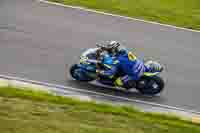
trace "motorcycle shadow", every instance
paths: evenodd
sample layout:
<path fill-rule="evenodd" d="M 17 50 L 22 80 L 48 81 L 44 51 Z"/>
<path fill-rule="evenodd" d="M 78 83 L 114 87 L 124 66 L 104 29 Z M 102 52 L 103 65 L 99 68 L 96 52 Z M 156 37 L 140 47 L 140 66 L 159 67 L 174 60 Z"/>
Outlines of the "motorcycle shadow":
<path fill-rule="evenodd" d="M 104 86 L 99 84 L 95 82 L 90 83 L 77 81 L 75 80 L 68 80 L 67 84 L 75 88 L 86 90 L 92 91 L 105 94 L 115 96 L 127 98 L 135 100 L 138 99 L 136 100 L 141 100 L 151 102 L 156 102 L 161 103 L 166 100 L 160 95 L 151 96 L 143 95 L 142 94 L 138 92 L 134 89 L 130 91 L 120 89 L 119 91 L 119 89 L 107 86 Z"/>

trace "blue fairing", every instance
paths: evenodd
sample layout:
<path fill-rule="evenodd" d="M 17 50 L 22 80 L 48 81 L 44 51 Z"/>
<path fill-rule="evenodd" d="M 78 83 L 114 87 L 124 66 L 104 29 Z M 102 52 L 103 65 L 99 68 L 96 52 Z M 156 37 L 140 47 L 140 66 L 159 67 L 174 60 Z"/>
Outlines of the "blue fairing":
<path fill-rule="evenodd" d="M 79 70 L 79 72 L 78 77 L 83 80 L 86 79 L 84 80 L 91 79 L 95 79 L 96 77 L 96 66 L 92 65 L 78 64 Z"/>
<path fill-rule="evenodd" d="M 84 71 L 92 72 L 96 72 L 96 66 L 94 65 L 89 64 L 87 65 L 83 64 L 79 64 L 79 67 Z"/>

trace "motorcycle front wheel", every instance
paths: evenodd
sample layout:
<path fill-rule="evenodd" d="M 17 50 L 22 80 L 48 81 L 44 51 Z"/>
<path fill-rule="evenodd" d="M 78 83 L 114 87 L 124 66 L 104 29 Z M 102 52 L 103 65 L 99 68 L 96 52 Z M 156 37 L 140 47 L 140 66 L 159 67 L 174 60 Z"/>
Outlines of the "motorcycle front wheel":
<path fill-rule="evenodd" d="M 90 77 L 86 74 L 87 73 L 83 71 L 78 64 L 73 64 L 75 65 L 72 65 L 70 69 L 70 73 L 71 77 L 75 79 L 75 80 L 89 82 L 94 80 L 94 79 Z"/>

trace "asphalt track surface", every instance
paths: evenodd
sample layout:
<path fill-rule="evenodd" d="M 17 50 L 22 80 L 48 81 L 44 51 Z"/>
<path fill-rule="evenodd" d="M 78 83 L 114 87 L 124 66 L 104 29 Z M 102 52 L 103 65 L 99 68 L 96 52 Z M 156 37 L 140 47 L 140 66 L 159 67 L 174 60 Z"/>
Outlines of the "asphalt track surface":
<path fill-rule="evenodd" d="M 91 90 L 119 96 L 148 101 L 173 106 L 200 111 L 200 56 L 199 52 L 200 48 L 200 33 L 177 29 L 163 26 L 130 20 L 88 12 L 76 9 L 66 8 L 37 2 L 34 0 L 0 0 L 0 74 L 24 78 L 51 83 L 75 87 L 75 88 Z M 142 96 L 137 93 L 131 93 L 117 92 L 111 89 L 99 87 L 91 84 L 79 83 L 71 79 L 68 72 L 69 66 L 78 60 L 78 56 L 85 48 L 94 47 L 96 42 L 106 41 L 107 40 L 117 40 L 123 43 L 128 47 L 134 48 L 135 53 L 142 58 L 145 57 L 150 57 L 166 65 L 167 69 L 161 76 L 163 76 L 166 83 L 165 89 L 160 96 L 152 97 L 153 98 Z"/>

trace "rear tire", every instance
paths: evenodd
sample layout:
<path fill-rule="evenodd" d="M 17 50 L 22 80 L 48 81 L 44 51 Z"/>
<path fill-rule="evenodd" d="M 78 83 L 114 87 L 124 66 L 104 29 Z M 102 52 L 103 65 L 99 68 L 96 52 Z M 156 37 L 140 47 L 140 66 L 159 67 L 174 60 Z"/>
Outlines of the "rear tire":
<path fill-rule="evenodd" d="M 141 78 L 142 79 L 138 81 L 137 84 L 136 88 L 141 94 L 148 95 L 155 95 L 159 93 L 163 90 L 165 85 L 163 80 L 162 78 L 158 76 L 154 76 L 150 77 L 145 76 Z"/>
<path fill-rule="evenodd" d="M 75 79 L 75 80 L 89 82 L 89 81 L 93 81 L 94 79 L 87 76 L 85 72 L 83 72 L 83 71 L 78 64 L 73 64 L 75 65 L 72 65 L 70 69 L 70 73 L 71 77 Z"/>

